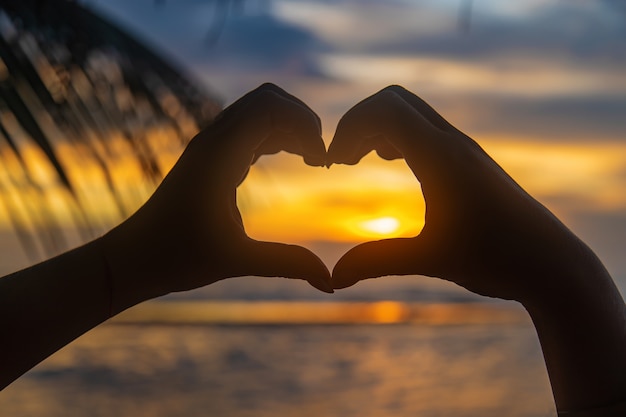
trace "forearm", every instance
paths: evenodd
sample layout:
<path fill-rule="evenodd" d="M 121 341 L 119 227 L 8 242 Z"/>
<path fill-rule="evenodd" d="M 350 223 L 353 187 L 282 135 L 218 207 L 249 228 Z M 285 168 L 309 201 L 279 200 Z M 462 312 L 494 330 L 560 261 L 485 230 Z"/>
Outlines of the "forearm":
<path fill-rule="evenodd" d="M 36 265 L 0 279 L 0 327 L 2 334 L 0 346 L 0 389 L 4 388 L 14 380 L 53 353 L 90 329 L 108 319 L 110 314 L 111 294 L 110 278 L 107 272 L 104 259 L 99 246 L 101 242 L 97 240 L 88 244 Z"/>
<path fill-rule="evenodd" d="M 569 284 L 546 296 L 542 294 L 534 300 L 523 302 L 535 325 L 542 348 L 558 411 L 575 411 L 599 408 L 626 402 L 626 310 L 623 299 L 608 273 L 592 253 L 584 262 L 571 261 L 578 267 L 568 269 L 563 281 Z"/>

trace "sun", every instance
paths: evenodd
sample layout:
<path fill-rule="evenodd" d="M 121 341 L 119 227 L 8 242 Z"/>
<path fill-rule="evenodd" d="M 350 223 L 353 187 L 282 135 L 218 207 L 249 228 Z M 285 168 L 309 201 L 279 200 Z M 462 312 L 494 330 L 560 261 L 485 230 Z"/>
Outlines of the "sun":
<path fill-rule="evenodd" d="M 397 231 L 400 226 L 399 220 L 393 217 L 386 216 L 361 222 L 359 225 L 362 229 L 368 232 L 373 233 L 380 235 L 388 235 L 392 234 Z"/>

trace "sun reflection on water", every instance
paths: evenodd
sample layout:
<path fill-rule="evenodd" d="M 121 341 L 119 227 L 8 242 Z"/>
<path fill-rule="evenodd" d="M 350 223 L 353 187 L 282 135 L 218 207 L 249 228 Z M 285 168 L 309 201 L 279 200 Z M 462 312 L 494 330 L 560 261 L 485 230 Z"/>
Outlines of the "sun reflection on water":
<path fill-rule="evenodd" d="M 113 324 L 169 324 L 173 325 L 186 324 L 273 325 L 363 324 L 391 324 L 408 323 L 424 325 L 514 324 L 528 323 L 528 318 L 522 309 L 511 305 L 476 303 L 424 303 L 393 301 L 361 302 L 282 301 L 185 301 L 154 301 L 143 303 L 124 312 L 112 319 Z"/>

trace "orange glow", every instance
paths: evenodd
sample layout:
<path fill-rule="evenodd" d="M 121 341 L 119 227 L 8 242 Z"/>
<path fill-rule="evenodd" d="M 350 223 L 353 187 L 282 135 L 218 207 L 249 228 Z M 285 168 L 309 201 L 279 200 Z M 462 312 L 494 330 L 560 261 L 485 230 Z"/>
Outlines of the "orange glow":
<path fill-rule="evenodd" d="M 384 161 L 371 153 L 355 166 L 333 165 L 330 170 L 306 166 L 300 157 L 281 153 L 270 157 L 263 157 L 252 168 L 246 180 L 238 189 L 238 202 L 248 234 L 255 239 L 289 242 L 326 241 L 355 242 L 381 238 L 416 236 L 423 227 L 425 207 L 419 183 L 402 160 Z M 487 152 L 517 181 L 534 196 L 561 215 L 572 209 L 619 210 L 626 207 L 626 178 L 623 174 L 626 163 L 626 145 L 615 142 L 596 142 L 592 146 L 582 143 L 543 143 L 524 138 L 493 139 L 484 137 L 477 139 Z M 26 211 L 21 205 L 26 201 L 40 208 L 42 201 L 60 226 L 75 222 L 75 202 L 54 175 L 52 168 L 37 147 L 25 146 L 23 154 L 27 168 L 46 192 L 37 202 L 24 190 L 22 200 L 11 201 L 21 184 L 27 183 L 23 169 L 5 146 L 0 149 L 5 164 L 0 168 L 0 182 L 14 185 L 5 189 L 3 195 L 20 216 Z M 122 219 L 102 173 L 93 157 L 80 148 L 74 149 L 62 143 L 57 152 L 77 192 L 77 197 L 87 213 L 104 230 L 113 226 Z M 117 156 L 110 170 L 119 194 L 118 198 L 129 214 L 148 198 L 155 186 L 144 178 L 137 161 L 132 158 L 122 138 L 112 137 L 110 143 Z M 150 140 L 160 151 L 159 163 L 164 173 L 173 165 L 180 149 L 167 148 L 163 135 L 151 131 Z M 0 227 L 11 227 L 5 207 L 0 213 Z"/>
<path fill-rule="evenodd" d="M 238 190 L 238 204 L 242 214 L 247 233 L 256 239 L 296 242 L 323 240 L 352 242 L 369 240 L 373 238 L 417 235 L 423 226 L 424 218 L 424 204 L 419 183 L 410 172 L 403 161 L 386 162 L 371 153 L 356 166 L 334 165 L 329 169 L 307 167 L 299 157 L 281 154 L 259 160 L 258 166 L 253 166 L 248 177 Z"/>
<path fill-rule="evenodd" d="M 389 235 L 393 233 L 398 229 L 400 225 L 399 221 L 395 218 L 391 217 L 383 217 L 375 219 L 366 221 L 360 223 L 360 225 L 365 231 L 372 232 L 378 235 Z"/>
<path fill-rule="evenodd" d="M 568 206 L 561 208 L 567 210 L 576 209 L 575 204 L 579 204 L 581 208 L 605 211 L 626 209 L 626 178 L 623 174 L 626 164 L 626 145 L 618 142 L 601 142 L 591 145 L 584 143 L 544 143 L 521 138 L 510 138 L 505 141 L 494 138 L 485 138 L 479 142 L 489 154 L 524 188 L 532 195 L 539 199 L 564 198 Z"/>
<path fill-rule="evenodd" d="M 363 302 L 258 301 L 181 301 L 149 301 L 129 309 L 112 319 L 113 323 L 156 323 L 169 324 L 184 323 L 205 324 L 210 323 L 233 324 L 241 323 L 252 324 L 378 324 L 411 323 L 426 325 L 495 324 L 527 323 L 528 319 L 524 311 L 514 306 L 465 303 L 407 303 L 395 301 Z"/>

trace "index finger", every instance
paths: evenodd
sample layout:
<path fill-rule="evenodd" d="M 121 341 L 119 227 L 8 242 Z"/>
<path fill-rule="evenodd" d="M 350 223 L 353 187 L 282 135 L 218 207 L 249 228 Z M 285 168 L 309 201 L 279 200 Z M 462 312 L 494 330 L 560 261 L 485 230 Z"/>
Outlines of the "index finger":
<path fill-rule="evenodd" d="M 443 131 L 450 132 L 456 132 L 460 133 L 460 131 L 451 124 L 432 107 L 428 103 L 418 96 L 403 87 L 399 85 L 393 85 L 386 87 L 383 91 L 392 91 L 399 95 L 404 101 L 412 107 L 434 126 Z"/>
<path fill-rule="evenodd" d="M 226 186 L 238 185 L 244 177 L 253 161 L 262 154 L 276 152 L 283 150 L 303 156 L 305 162 L 310 165 L 321 166 L 325 164 L 326 149 L 322 139 L 319 118 L 305 105 L 277 87 L 264 85 L 246 95 L 231 106 L 208 128 L 199 134 L 190 145 L 195 146 L 200 142 L 205 150 L 196 153 L 207 160 L 198 162 L 204 164 L 223 178 Z"/>
<path fill-rule="evenodd" d="M 313 115 L 319 131 L 321 132 L 321 120 L 317 114 L 304 102 L 300 99 L 274 84 L 270 83 L 264 83 L 255 89 L 249 92 L 224 109 L 216 118 L 217 120 L 229 117 L 240 112 L 245 107 L 247 102 L 255 95 L 261 92 L 273 92 L 280 96 L 284 97 L 286 99 L 298 104 L 307 110 Z"/>
<path fill-rule="evenodd" d="M 219 124 L 230 127 L 231 133 L 237 133 L 238 137 L 237 141 L 253 151 L 254 161 L 262 155 L 276 153 L 282 150 L 302 156 L 307 164 L 315 166 L 324 165 L 326 149 L 321 136 L 321 122 L 317 114 L 310 109 L 304 102 L 274 84 L 266 83 L 246 95 L 227 108 L 218 119 Z"/>
<path fill-rule="evenodd" d="M 441 156 L 440 150 L 442 142 L 448 141 L 446 132 L 433 124 L 393 89 L 387 88 L 364 100 L 348 111 L 339 122 L 336 132 L 328 152 L 328 163 L 355 164 L 364 156 L 371 151 L 391 145 L 399 154 L 403 156 L 414 170 L 422 163 L 432 164 L 434 160 Z"/>

